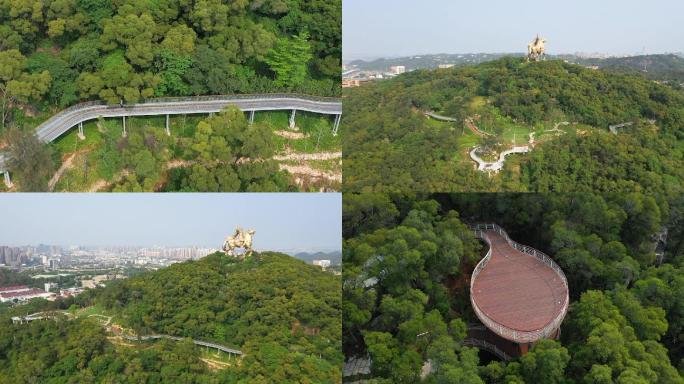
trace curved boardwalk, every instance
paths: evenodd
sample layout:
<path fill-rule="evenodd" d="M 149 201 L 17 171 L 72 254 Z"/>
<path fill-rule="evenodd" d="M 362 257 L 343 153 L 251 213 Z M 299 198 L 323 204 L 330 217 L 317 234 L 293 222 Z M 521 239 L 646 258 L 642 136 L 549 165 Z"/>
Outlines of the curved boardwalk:
<path fill-rule="evenodd" d="M 65 315 L 68 319 L 72 319 L 73 315 L 65 311 L 47 311 L 45 312 L 39 312 L 24 316 L 16 316 L 12 317 L 13 324 L 24 324 L 36 320 L 53 319 L 60 315 Z M 160 334 L 135 336 L 114 332 L 118 336 L 130 341 L 141 341 L 161 339 L 167 339 L 177 341 L 185 339 L 182 337 Z M 192 339 L 193 343 L 196 345 L 219 350 L 229 354 L 238 355 L 243 355 L 242 351 L 219 344 L 200 340 Z M 87 316 L 90 317 L 102 317 L 108 319 L 104 325 L 104 327 L 108 326 L 111 321 L 111 317 L 97 314 Z"/>
<path fill-rule="evenodd" d="M 531 342 L 553 335 L 566 314 L 568 305 L 568 292 L 567 281 L 561 270 L 549 257 L 538 251 L 511 241 L 505 231 L 493 224 L 478 233 L 490 246 L 490 250 L 473 272 L 471 283 L 471 301 L 476 313 L 485 326 L 504 338 L 520 343 Z"/>
<path fill-rule="evenodd" d="M 53 116 L 36 128 L 36 136 L 44 142 L 51 142 L 74 127 L 86 121 L 104 117 L 159 116 L 186 114 L 202 114 L 218 112 L 230 105 L 234 105 L 243 111 L 248 112 L 285 110 L 292 111 L 290 123 L 294 125 L 295 111 L 302 111 L 335 116 L 335 123 L 333 129 L 333 134 L 337 133 L 342 111 L 342 104 L 340 99 L 291 94 L 259 94 L 257 95 L 231 95 L 149 99 L 141 103 L 130 105 L 108 105 L 101 101 L 88 102 L 77 104 L 62 111 Z M 0 172 L 6 171 L 4 155 L 0 154 Z M 254 115 L 250 115 L 251 122 Z"/>
<path fill-rule="evenodd" d="M 505 158 L 509 155 L 513 154 L 526 153 L 530 151 L 530 148 L 527 146 L 517 146 L 507 150 L 500 153 L 497 161 L 493 162 L 488 162 L 483 159 L 477 155 L 477 151 L 481 148 L 479 146 L 472 149 L 469 153 L 470 157 L 474 161 L 478 164 L 477 171 L 488 171 L 499 172 L 503 167 L 505 162 Z"/>
<path fill-rule="evenodd" d="M 141 341 L 161 339 L 167 339 L 176 341 L 180 341 L 184 339 L 183 337 L 179 337 L 175 336 L 157 334 L 159 335 L 132 336 L 122 334 L 118 336 L 130 341 Z M 193 343 L 196 345 L 202 346 L 219 350 L 229 354 L 242 355 L 243 353 L 239 350 L 233 349 L 219 344 L 192 339 Z"/>
<path fill-rule="evenodd" d="M 284 94 L 263 94 L 261 95 L 242 95 L 204 96 L 180 98 L 163 98 L 146 100 L 142 103 L 130 105 L 107 105 L 103 102 L 88 102 L 75 105 L 55 115 L 39 126 L 36 130 L 37 136 L 42 140 L 49 143 L 73 127 L 82 122 L 100 117 L 117 117 L 192 114 L 201 114 L 218 112 L 230 105 L 234 105 L 246 112 L 284 110 L 296 110 L 331 115 L 339 115 L 343 112 L 340 99 Z"/>

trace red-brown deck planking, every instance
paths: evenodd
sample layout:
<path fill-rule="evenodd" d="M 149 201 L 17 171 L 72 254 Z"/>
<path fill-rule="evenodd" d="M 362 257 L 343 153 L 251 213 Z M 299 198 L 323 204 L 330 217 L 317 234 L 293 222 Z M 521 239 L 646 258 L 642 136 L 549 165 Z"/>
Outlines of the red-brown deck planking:
<path fill-rule="evenodd" d="M 535 257 L 525 254 L 511 247 L 502 236 L 494 231 L 486 231 L 492 247 L 492 256 L 486 265 L 476 277 L 471 294 L 475 302 L 488 317 L 498 323 L 508 328 L 521 331 L 536 331 L 550 323 L 561 311 L 566 293 L 566 288 L 560 276 L 551 268 Z"/>

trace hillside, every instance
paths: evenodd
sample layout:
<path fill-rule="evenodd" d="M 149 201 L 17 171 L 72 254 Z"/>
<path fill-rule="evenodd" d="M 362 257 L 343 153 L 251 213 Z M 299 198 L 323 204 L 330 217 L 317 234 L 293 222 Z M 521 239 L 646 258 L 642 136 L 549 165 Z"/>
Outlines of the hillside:
<path fill-rule="evenodd" d="M 368 61 L 364 60 L 351 60 L 348 64 L 362 70 L 386 71 L 392 66 L 404 65 L 408 71 L 418 69 L 436 69 L 440 64 L 457 66 L 464 65 L 477 64 L 498 59 L 504 56 L 514 55 L 519 56 L 523 54 L 485 53 L 465 53 L 463 54 L 435 54 L 417 55 L 405 57 L 387 58 L 380 58 Z"/>
<path fill-rule="evenodd" d="M 650 79 L 672 82 L 678 84 L 684 81 L 684 57 L 673 54 L 664 54 L 642 55 L 622 57 L 594 58 L 580 56 L 573 54 L 547 55 L 548 60 L 562 59 L 568 62 L 585 66 L 596 66 L 600 69 L 619 73 L 640 74 Z M 386 71 L 392 66 L 404 65 L 408 71 L 419 69 L 435 69 L 442 65 L 450 65 L 454 66 L 473 65 L 496 60 L 505 57 L 522 57 L 524 53 L 465 53 L 463 54 L 437 54 L 417 55 L 405 57 L 383 58 L 368 61 L 360 60 L 353 60 L 347 64 L 361 70 Z"/>
<path fill-rule="evenodd" d="M 344 156 L 345 191 L 375 190 L 484 191 L 505 190 L 528 191 L 547 191 L 599 190 L 606 192 L 633 189 L 635 184 L 658 191 L 673 188 L 680 191 L 681 149 L 677 141 L 684 136 L 684 94 L 641 77 L 592 70 L 557 60 L 526 64 L 523 59 L 505 58 L 479 65 L 446 69 L 415 71 L 390 80 L 346 91 L 344 123 L 347 127 L 343 150 Z M 529 146 L 531 154 L 510 156 L 499 173 L 478 172 L 469 154 L 475 147 L 485 159 L 492 159 L 513 146 Z M 449 117 L 454 123 L 425 118 L 426 111 Z M 609 126 L 625 122 L 637 123 L 610 134 Z"/>
<path fill-rule="evenodd" d="M 34 364 L 34 377 L 44 381 L 48 379 L 82 381 L 86 376 L 120 383 L 127 371 L 137 372 L 143 377 L 159 377 L 158 368 L 183 371 L 191 381 L 180 380 L 177 376 L 165 376 L 164 382 L 204 382 L 212 377 L 226 383 L 249 382 L 309 382 L 332 383 L 339 382 L 341 375 L 341 288 L 339 278 L 280 253 L 264 252 L 240 262 L 218 252 L 197 261 L 183 263 L 115 283 L 78 298 L 75 304 L 86 309 L 78 311 L 73 305 L 71 311 L 111 317 L 112 324 L 125 333 L 140 335 L 166 334 L 216 343 L 242 351 L 244 355 L 238 363 L 227 361 L 227 369 L 211 371 L 199 360 L 201 350 L 186 342 L 159 341 L 140 345 L 107 339 L 104 329 L 85 316 L 67 322 L 35 321 L 29 325 L 3 326 L 0 332 L 0 354 L 9 359 L 0 365 L 0 378 L 16 375 L 28 364 Z M 46 361 L 45 353 L 34 353 L 36 348 L 42 351 L 48 345 L 63 344 L 79 346 L 85 339 L 92 340 L 83 353 L 75 356 L 69 350 L 61 350 Z M 59 368 L 73 364 L 82 372 Z M 53 304 L 43 303 L 44 308 L 51 305 L 65 306 L 71 303 L 64 302 Z M 20 335 L 20 340 L 12 339 L 13 334 Z M 3 316 L 2 323 L 8 322 L 8 317 Z M 171 377 L 181 381 L 167 381 Z"/>
<path fill-rule="evenodd" d="M 586 65 L 594 65 L 603 70 L 612 71 L 619 73 L 636 74 L 640 74 L 649 79 L 671 82 L 675 84 L 684 83 L 684 58 L 673 54 L 664 54 L 660 55 L 645 55 L 625 57 L 620 57 L 600 59 L 568 59 L 574 62 Z"/>

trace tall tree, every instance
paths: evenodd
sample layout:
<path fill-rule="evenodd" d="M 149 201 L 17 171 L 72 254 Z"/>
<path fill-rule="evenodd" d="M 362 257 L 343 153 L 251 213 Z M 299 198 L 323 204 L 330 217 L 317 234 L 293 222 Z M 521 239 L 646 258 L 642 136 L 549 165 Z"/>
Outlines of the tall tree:
<path fill-rule="evenodd" d="M 308 64 L 312 57 L 311 49 L 308 32 L 303 31 L 291 38 L 279 38 L 275 45 L 264 60 L 276 74 L 275 84 L 283 87 L 292 88 L 303 83 L 307 76 Z"/>
<path fill-rule="evenodd" d="M 12 127 L 5 133 L 5 140 L 7 143 L 7 161 L 9 168 L 16 175 L 17 183 L 22 191 L 33 192 L 40 192 L 48 190 L 48 183 L 50 176 L 54 170 L 54 165 L 51 148 L 43 143 L 35 136 L 31 130 L 22 130 L 16 127 Z"/>
<path fill-rule="evenodd" d="M 1 127 L 4 128 L 7 122 L 11 110 L 14 106 L 15 102 L 25 102 L 38 99 L 47 92 L 51 79 L 50 73 L 46 71 L 36 74 L 31 74 L 24 72 L 26 65 L 26 58 L 16 49 L 9 50 L 0 52 L 0 107 Z"/>

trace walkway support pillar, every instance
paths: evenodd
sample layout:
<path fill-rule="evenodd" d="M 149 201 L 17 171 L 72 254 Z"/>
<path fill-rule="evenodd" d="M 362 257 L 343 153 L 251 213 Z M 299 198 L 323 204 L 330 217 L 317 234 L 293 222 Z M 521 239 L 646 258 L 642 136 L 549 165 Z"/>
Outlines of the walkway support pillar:
<path fill-rule="evenodd" d="M 85 138 L 83 127 L 83 123 L 81 122 L 79 122 L 79 128 L 78 135 L 77 135 L 79 139 L 84 140 Z"/>
<path fill-rule="evenodd" d="M 295 129 L 295 121 L 296 111 L 297 110 L 293 109 L 290 116 L 289 123 L 289 128 L 291 129 Z"/>
<path fill-rule="evenodd" d="M 171 135 L 170 131 L 169 120 L 169 114 L 167 114 L 166 117 L 166 133 L 169 137 Z"/>
<path fill-rule="evenodd" d="M 127 136 L 126 129 L 126 118 L 127 117 L 123 116 L 123 132 L 122 136 L 125 137 Z"/>
<path fill-rule="evenodd" d="M 10 188 L 13 186 L 10 176 L 9 171 L 5 170 L 4 173 L 4 181 L 7 187 Z"/>
<path fill-rule="evenodd" d="M 251 126 L 254 122 L 255 111 L 253 109 L 252 111 L 250 111 L 249 119 L 249 123 Z"/>
<path fill-rule="evenodd" d="M 337 114 L 335 118 L 335 122 L 334 123 L 332 132 L 333 136 L 337 136 L 338 131 L 341 119 L 341 114 Z"/>

